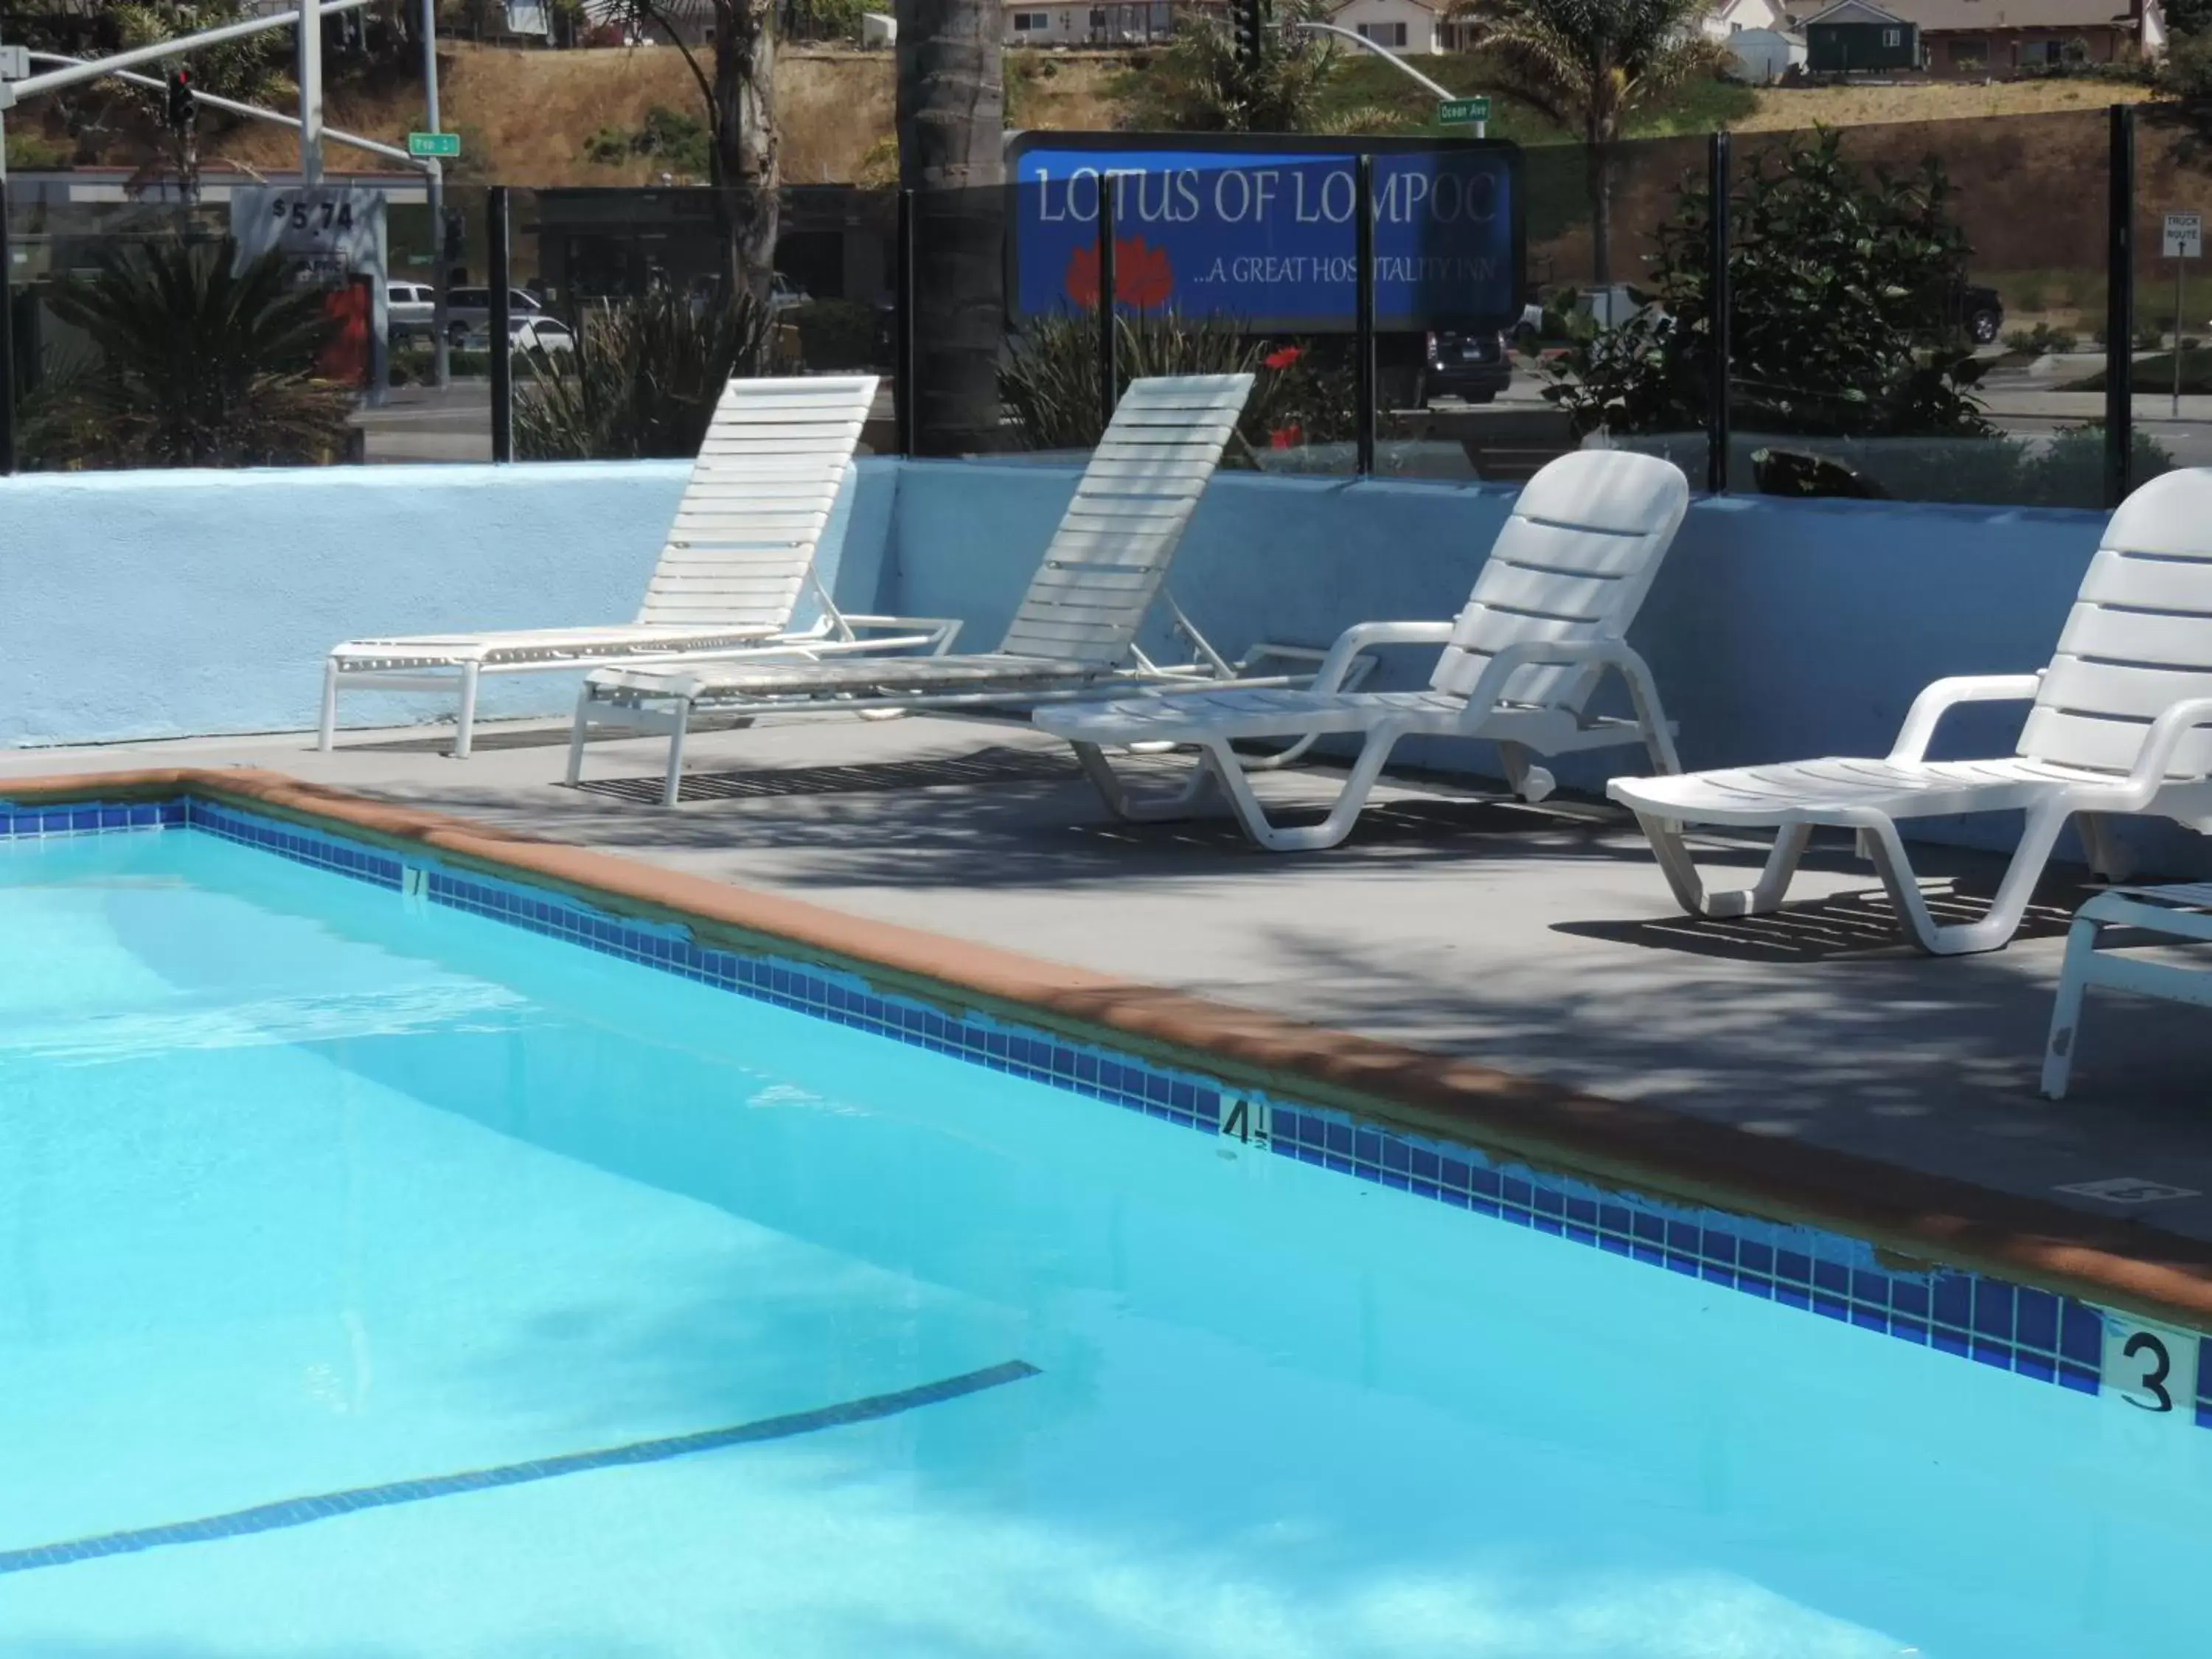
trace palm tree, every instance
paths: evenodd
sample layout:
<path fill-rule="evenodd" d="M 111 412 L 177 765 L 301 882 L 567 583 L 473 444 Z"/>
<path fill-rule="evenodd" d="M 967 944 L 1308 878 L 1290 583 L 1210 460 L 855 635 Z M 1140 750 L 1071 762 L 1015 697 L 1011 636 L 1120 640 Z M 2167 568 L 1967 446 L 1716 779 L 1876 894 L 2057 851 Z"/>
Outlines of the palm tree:
<path fill-rule="evenodd" d="M 996 370 L 1003 329 L 1004 139 L 1003 11 L 1000 0 L 897 0 L 896 120 L 902 186 L 915 192 L 915 314 L 907 320 L 915 335 L 918 385 L 908 392 L 919 445 L 927 453 L 959 453 L 996 447 L 1000 441 Z"/>
<path fill-rule="evenodd" d="M 94 276 L 66 282 L 52 297 L 54 315 L 85 333 L 97 356 L 64 367 L 37 405 L 38 426 L 54 439 L 39 446 L 49 464 L 131 466 L 232 466 L 329 462 L 342 447 L 353 399 L 344 387 L 315 378 L 316 359 L 334 331 L 320 292 L 290 287 L 285 260 L 275 252 L 240 267 L 235 242 L 167 240 L 106 258 Z"/>
<path fill-rule="evenodd" d="M 1629 118 L 1662 92 L 1698 74 L 1717 72 L 1727 63 L 1726 51 L 1703 33 L 1700 25 L 1710 0 L 1460 0 L 1452 15 L 1473 25 L 1469 46 L 1486 57 L 1499 91 L 1580 137 L 1583 145 L 1593 219 L 1593 281 L 1601 288 L 1611 281 L 1610 239 L 1614 151 Z"/>

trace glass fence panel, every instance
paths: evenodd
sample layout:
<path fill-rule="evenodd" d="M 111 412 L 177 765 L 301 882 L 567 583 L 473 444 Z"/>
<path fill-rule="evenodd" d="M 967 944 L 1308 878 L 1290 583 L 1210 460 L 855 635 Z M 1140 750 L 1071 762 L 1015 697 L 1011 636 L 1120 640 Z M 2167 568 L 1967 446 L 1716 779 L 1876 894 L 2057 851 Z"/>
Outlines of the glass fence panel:
<path fill-rule="evenodd" d="M 2109 153 L 2105 112 L 2085 112 L 1738 136 L 1732 204 L 1731 485 L 1767 494 L 2095 507 L 2104 488 L 2102 355 Z"/>
<path fill-rule="evenodd" d="M 1699 489 L 1705 487 L 1711 352 L 1703 308 L 1709 264 L 1703 199 L 1710 149 L 1702 137 L 1624 142 L 1596 149 L 1579 144 L 1531 145 L 1521 157 L 1524 251 L 1522 289 L 1492 368 L 1492 341 L 1442 331 L 1424 342 L 1425 373 L 1413 415 L 1390 422 L 1394 431 L 1450 441 L 1459 452 L 1455 476 L 1518 482 L 1558 455 L 1591 444 L 1643 448 L 1674 460 Z M 1408 456 L 1403 471 L 1427 472 L 1439 459 L 1435 447 Z"/>
<path fill-rule="evenodd" d="M 2204 264 L 2203 229 L 2212 216 L 2212 152 L 2208 152 L 2202 117 L 2177 109 L 2147 105 L 2136 112 L 2134 240 L 2134 337 L 2130 344 L 2131 424 L 2130 483 L 2139 483 L 2173 467 L 2212 465 L 2212 275 Z"/>

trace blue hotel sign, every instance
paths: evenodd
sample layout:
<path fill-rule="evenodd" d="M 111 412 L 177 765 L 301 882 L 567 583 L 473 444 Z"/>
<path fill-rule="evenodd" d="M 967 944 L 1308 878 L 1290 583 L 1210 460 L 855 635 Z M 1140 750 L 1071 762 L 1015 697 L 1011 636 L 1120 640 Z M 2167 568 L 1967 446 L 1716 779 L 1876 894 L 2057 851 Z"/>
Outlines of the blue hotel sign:
<path fill-rule="evenodd" d="M 1097 222 L 1101 191 L 1112 192 L 1116 300 L 1125 310 L 1174 311 L 1187 318 L 1232 317 L 1255 331 L 1342 331 L 1355 325 L 1356 155 L 1372 155 L 1376 325 L 1384 329 L 1509 327 L 1521 314 L 1523 257 L 1518 149 L 1507 142 L 1029 133 L 1010 144 L 1009 307 L 1016 317 L 1095 307 L 1098 293 Z"/>

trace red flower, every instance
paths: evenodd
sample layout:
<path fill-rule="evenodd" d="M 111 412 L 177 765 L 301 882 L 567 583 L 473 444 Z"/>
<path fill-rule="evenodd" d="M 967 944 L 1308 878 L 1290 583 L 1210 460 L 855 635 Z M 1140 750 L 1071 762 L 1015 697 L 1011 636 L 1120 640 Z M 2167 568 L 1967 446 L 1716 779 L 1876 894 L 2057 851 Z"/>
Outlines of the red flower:
<path fill-rule="evenodd" d="M 1294 345 L 1286 345 L 1267 355 L 1263 360 L 1265 367 L 1274 371 L 1285 370 L 1297 362 L 1304 354 L 1303 348 Z"/>
<path fill-rule="evenodd" d="M 1271 449 L 1285 450 L 1294 447 L 1300 442 L 1303 435 L 1301 427 L 1295 424 L 1272 430 L 1269 434 Z"/>
<path fill-rule="evenodd" d="M 1140 237 L 1116 238 L 1115 247 L 1116 304 L 1149 311 L 1164 307 L 1171 297 L 1174 278 L 1167 251 L 1148 246 Z M 1095 244 L 1073 249 L 1063 280 L 1064 292 L 1078 307 L 1096 307 L 1099 295 L 1098 261 Z"/>

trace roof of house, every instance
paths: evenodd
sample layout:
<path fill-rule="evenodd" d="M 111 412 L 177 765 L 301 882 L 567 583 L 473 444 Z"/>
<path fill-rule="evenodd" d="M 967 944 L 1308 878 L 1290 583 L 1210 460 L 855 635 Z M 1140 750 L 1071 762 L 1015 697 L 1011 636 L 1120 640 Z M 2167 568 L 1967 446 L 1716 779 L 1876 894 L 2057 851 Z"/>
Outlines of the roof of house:
<path fill-rule="evenodd" d="M 1358 3 L 1359 0 L 1339 0 L 1328 7 L 1327 15 L 1332 19 Z M 1430 0 L 1403 0 L 1404 3 L 1411 4 L 1418 9 L 1434 13 L 1441 11 L 1443 8 L 1443 3 L 1430 3 Z"/>
<path fill-rule="evenodd" d="M 1838 0 L 1834 3 L 1805 19 L 1802 27 L 1808 27 L 1816 23 L 1842 24 L 1856 22 L 1870 23 L 1901 23 L 1911 20 L 1872 3 L 1870 0 Z"/>
<path fill-rule="evenodd" d="M 1871 15 L 1866 21 L 1904 21 L 1917 25 L 1923 33 L 2032 28 L 2062 28 L 2132 25 L 2127 0 L 1886 0 L 1879 9 L 1866 0 L 1842 0 L 1806 21 L 1852 21 L 1840 14 L 1856 8 Z"/>

